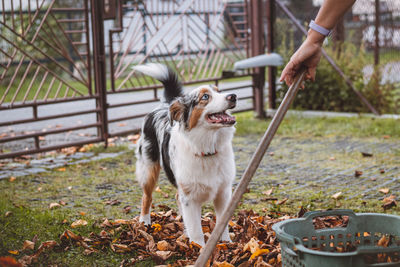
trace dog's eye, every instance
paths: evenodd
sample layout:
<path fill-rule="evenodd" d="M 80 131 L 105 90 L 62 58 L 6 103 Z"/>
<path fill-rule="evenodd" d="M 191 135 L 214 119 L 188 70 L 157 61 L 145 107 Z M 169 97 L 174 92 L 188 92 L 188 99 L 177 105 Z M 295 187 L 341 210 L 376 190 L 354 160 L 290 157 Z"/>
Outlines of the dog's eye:
<path fill-rule="evenodd" d="M 209 99 L 209 95 L 208 94 L 204 94 L 201 99 L 202 100 L 208 100 Z"/>

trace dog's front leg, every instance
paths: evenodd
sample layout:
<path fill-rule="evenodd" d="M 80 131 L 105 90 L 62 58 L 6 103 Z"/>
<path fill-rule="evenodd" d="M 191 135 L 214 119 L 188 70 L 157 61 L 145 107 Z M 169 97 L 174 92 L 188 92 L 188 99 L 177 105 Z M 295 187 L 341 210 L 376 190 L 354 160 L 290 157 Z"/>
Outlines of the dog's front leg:
<path fill-rule="evenodd" d="M 186 198 L 182 193 L 179 193 L 179 198 L 182 215 L 187 234 L 190 240 L 204 247 L 205 243 L 204 236 L 201 225 L 201 203 L 198 202 L 191 199 Z"/>
<path fill-rule="evenodd" d="M 231 199 L 231 187 L 227 187 L 220 190 L 223 192 L 218 193 L 213 201 L 216 214 L 216 219 L 218 224 L 218 220 L 220 220 L 224 211 L 224 210 L 229 203 Z M 221 236 L 221 241 L 223 241 L 232 242 L 230 237 L 229 234 L 229 229 L 227 225 Z"/>

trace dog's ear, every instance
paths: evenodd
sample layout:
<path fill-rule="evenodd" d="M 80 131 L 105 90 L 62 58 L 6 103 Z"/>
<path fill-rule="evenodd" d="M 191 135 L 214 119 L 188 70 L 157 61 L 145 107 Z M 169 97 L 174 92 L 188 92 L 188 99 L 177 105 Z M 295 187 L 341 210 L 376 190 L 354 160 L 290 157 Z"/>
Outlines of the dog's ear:
<path fill-rule="evenodd" d="M 183 115 L 185 108 L 184 104 L 183 104 L 181 99 L 176 99 L 178 100 L 173 101 L 169 108 L 169 114 L 171 126 L 173 125 L 173 121 L 181 121 L 183 117 Z"/>

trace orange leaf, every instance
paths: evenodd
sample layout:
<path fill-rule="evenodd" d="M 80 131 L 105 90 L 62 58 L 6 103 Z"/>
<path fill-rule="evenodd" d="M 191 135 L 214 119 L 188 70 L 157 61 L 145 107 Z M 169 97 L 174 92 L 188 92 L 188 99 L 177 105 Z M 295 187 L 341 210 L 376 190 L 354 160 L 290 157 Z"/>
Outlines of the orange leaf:
<path fill-rule="evenodd" d="M 19 254 L 19 251 L 15 250 L 10 250 L 8 251 L 10 254 L 17 255 Z"/>
<path fill-rule="evenodd" d="M 157 232 L 161 231 L 162 230 L 162 226 L 159 224 L 154 224 L 150 227 L 154 228 L 154 231 Z"/>
<path fill-rule="evenodd" d="M 157 249 L 161 251 L 168 251 L 169 249 L 169 243 L 167 241 L 163 240 L 161 242 L 160 240 L 157 244 Z"/>
<path fill-rule="evenodd" d="M 58 168 L 57 171 L 64 172 L 66 171 L 66 168 L 64 167 L 60 168 Z"/>
<path fill-rule="evenodd" d="M 22 267 L 22 264 L 18 262 L 15 258 L 8 256 L 4 256 L 6 257 L 0 257 L 0 266 L 9 267 Z"/>
<path fill-rule="evenodd" d="M 269 251 L 268 249 L 258 249 L 251 255 L 250 260 L 252 260 L 257 257 L 261 255 L 264 255 L 270 252 Z"/>
<path fill-rule="evenodd" d="M 224 243 L 220 243 L 222 244 L 217 244 L 216 247 L 222 250 L 228 250 L 228 248 L 226 244 Z"/>

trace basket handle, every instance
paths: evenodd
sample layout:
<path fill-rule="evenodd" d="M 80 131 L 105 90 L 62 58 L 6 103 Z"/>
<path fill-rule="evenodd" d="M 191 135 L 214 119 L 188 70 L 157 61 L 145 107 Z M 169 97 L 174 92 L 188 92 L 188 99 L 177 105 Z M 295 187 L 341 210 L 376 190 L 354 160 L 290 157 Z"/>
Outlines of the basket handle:
<path fill-rule="evenodd" d="M 272 228 L 276 233 L 276 234 L 281 240 L 294 245 L 297 244 L 301 244 L 301 243 L 300 239 L 291 235 L 290 235 L 283 230 L 282 227 L 284 220 L 273 225 Z"/>
<path fill-rule="evenodd" d="M 316 211 L 314 211 L 306 212 L 303 217 L 308 223 L 312 224 L 312 220 L 317 217 L 334 216 L 348 216 L 349 220 L 348 224 L 346 228 L 352 229 L 356 226 L 357 222 L 357 217 L 355 213 L 351 210 L 347 209 L 336 209 L 336 210 Z"/>
<path fill-rule="evenodd" d="M 333 209 L 335 210 L 317 211 L 310 211 L 305 213 L 303 217 L 303 218 L 307 220 L 311 220 L 316 217 L 333 216 L 337 215 L 341 215 L 348 216 L 352 218 L 356 218 L 356 215 L 352 210 L 348 209 Z"/>

